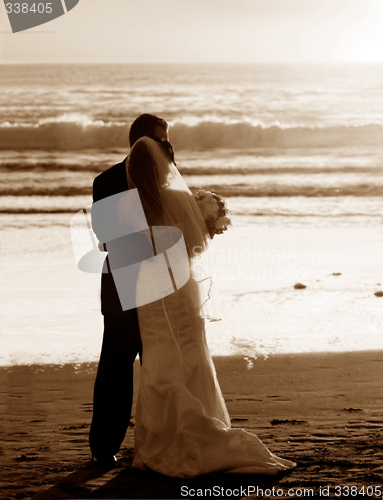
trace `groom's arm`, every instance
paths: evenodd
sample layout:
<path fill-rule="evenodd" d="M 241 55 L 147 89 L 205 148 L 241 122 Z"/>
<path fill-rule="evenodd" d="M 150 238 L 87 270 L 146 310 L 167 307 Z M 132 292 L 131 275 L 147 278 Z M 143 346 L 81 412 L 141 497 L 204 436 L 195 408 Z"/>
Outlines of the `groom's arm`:
<path fill-rule="evenodd" d="M 96 203 L 100 201 L 105 198 L 104 193 L 102 180 L 99 176 L 94 179 L 93 185 L 93 202 L 91 210 L 91 218 L 92 228 L 97 237 L 99 241 L 103 242 L 102 233 L 103 233 L 102 229 L 104 224 L 103 220 L 104 218 L 102 213 L 100 204 Z"/>
<path fill-rule="evenodd" d="M 109 258 L 112 269 L 124 267 L 153 257 L 153 249 L 146 236 L 137 232 L 126 234 L 110 241 L 110 230 L 113 225 L 119 225 L 116 228 L 116 234 L 123 234 L 124 230 L 121 230 L 117 209 L 119 197 L 114 195 L 121 194 L 128 190 L 124 163 L 115 166 L 96 177 L 93 183 L 92 227 L 100 243 L 106 243 L 106 249 L 109 253 Z M 109 202 L 106 213 L 102 203 L 96 203 L 110 196 L 116 196 L 112 206 Z"/>
<path fill-rule="evenodd" d="M 127 178 L 126 177 L 125 162 L 115 165 L 95 178 L 93 182 L 93 191 L 92 220 L 92 228 L 100 242 L 106 241 L 105 234 L 108 230 L 111 224 L 118 224 L 117 208 L 118 196 L 115 200 L 115 206 L 108 205 L 108 212 L 106 213 L 102 203 L 97 203 L 104 199 L 126 191 L 128 190 Z"/>

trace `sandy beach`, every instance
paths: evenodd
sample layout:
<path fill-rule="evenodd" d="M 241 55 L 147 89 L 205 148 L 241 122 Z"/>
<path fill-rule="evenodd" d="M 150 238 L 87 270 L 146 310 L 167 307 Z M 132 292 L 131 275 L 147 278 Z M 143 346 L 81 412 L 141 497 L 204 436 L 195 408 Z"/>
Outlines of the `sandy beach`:
<path fill-rule="evenodd" d="M 336 488 L 381 486 L 383 479 L 383 423 L 381 417 L 381 384 L 383 351 L 366 351 L 350 353 L 285 354 L 250 361 L 242 357 L 218 357 L 214 359 L 218 376 L 234 427 L 242 427 L 257 434 L 272 451 L 297 463 L 297 469 L 284 477 L 266 480 L 249 476 L 237 477 L 221 475 L 188 480 L 164 478 L 156 474 L 131 469 L 134 441 L 134 426 L 129 429 L 119 455 L 120 461 L 117 468 L 110 469 L 92 465 L 87 440 L 92 412 L 92 393 L 96 367 L 95 363 L 3 367 L 0 372 L 2 417 L 1 482 L 2 498 L 12 499 L 29 498 L 44 499 L 69 498 L 192 498 L 181 494 L 181 486 L 193 489 L 220 486 L 226 490 L 220 498 L 229 498 L 230 489 L 240 486 L 275 487 L 284 492 L 309 488 L 318 499 L 321 489 L 329 487 L 330 497 L 335 498 Z M 251 489 L 236 498 L 258 498 Z M 135 398 L 139 379 L 139 364 L 136 360 Z M 295 499 L 302 495 L 297 490 Z"/>

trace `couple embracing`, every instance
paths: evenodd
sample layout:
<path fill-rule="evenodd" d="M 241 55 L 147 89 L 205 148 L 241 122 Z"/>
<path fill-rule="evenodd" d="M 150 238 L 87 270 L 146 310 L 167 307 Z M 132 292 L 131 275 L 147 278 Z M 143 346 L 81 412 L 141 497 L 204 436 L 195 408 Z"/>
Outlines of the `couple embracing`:
<path fill-rule="evenodd" d="M 92 226 L 101 243 L 107 241 L 103 237 L 108 220 L 100 210 L 96 210 L 96 202 L 137 188 L 149 231 L 135 231 L 135 245 L 127 244 L 123 237 L 107 243 L 104 248 L 108 253 L 102 276 L 101 305 L 104 318 L 104 333 L 102 349 L 94 390 L 93 417 L 89 438 L 92 455 L 97 462 L 113 463 L 130 421 L 133 391 L 133 363 L 138 353 L 141 361 L 140 383 L 136 409 L 134 467 L 144 470 L 151 470 L 172 477 L 191 477 L 218 472 L 274 475 L 281 471 L 293 468 L 296 464 L 272 454 L 255 435 L 238 428 L 231 428 L 230 418 L 218 383 L 212 359 L 205 338 L 205 319 L 216 320 L 210 271 L 204 266 L 203 254 L 207 252 L 211 238 L 196 201 L 176 168 L 173 149 L 169 142 L 167 121 L 153 115 L 143 114 L 134 121 L 129 132 L 130 152 L 126 159 L 98 176 L 93 185 Z M 153 237 L 153 229 L 162 227 L 181 229 L 187 253 L 186 264 L 189 278 L 184 285 L 153 301 L 146 300 L 146 295 L 153 285 L 153 281 L 174 281 L 171 271 L 167 275 L 154 257 L 162 252 Z M 124 310 L 109 266 L 112 259 L 122 262 L 141 262 L 135 274 L 131 272 L 129 285 L 135 295 L 137 307 Z M 115 219 L 122 228 L 131 226 L 132 205 L 124 203 L 122 196 L 116 206 Z"/>

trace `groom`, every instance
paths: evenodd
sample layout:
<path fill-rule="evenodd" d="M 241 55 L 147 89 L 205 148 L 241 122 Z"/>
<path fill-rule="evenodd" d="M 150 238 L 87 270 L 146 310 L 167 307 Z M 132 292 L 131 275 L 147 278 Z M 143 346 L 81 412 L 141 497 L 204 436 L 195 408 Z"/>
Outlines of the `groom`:
<path fill-rule="evenodd" d="M 101 283 L 101 311 L 104 316 L 104 331 L 102 349 L 94 388 L 93 409 L 93 417 L 89 437 L 89 441 L 93 459 L 99 463 L 112 464 L 117 460 L 115 456 L 123 441 L 130 421 L 133 395 L 133 363 L 137 355 L 142 356 L 142 347 L 136 309 L 123 311 L 110 268 L 110 261 L 125 261 L 125 265 L 129 264 L 129 259 L 134 263 L 153 257 L 153 250 L 145 236 L 145 241 L 132 246 L 130 239 L 129 245 L 125 236 L 107 243 L 107 249 L 111 258 L 107 257 L 104 267 Z M 118 224 L 117 212 L 105 214 L 95 209 L 99 200 L 127 191 L 126 160 L 113 166 L 94 179 L 93 187 L 92 227 L 101 242 L 105 241 L 102 236 L 103 232 L 110 223 Z M 168 141 L 168 123 L 163 119 L 151 114 L 142 114 L 131 125 L 129 136 L 130 148 L 140 137 L 147 136 L 158 141 Z"/>

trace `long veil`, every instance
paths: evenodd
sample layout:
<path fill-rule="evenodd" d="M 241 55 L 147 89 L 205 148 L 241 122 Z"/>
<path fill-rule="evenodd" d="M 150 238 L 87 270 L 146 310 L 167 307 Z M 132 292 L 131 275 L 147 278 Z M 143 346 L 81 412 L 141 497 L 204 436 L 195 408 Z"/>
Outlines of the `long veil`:
<path fill-rule="evenodd" d="M 171 160 L 164 147 L 158 142 L 148 137 L 142 137 L 135 143 L 130 152 L 127 163 L 127 176 L 129 189 L 137 189 L 149 227 L 158 226 L 170 226 L 177 227 L 182 231 L 187 251 L 190 276 L 188 283 L 191 298 L 197 312 L 202 317 L 213 321 L 220 320 L 218 296 L 213 281 L 212 252 L 210 248 L 211 239 L 207 228 L 193 195 L 175 165 Z M 126 213 L 127 219 L 130 214 Z M 157 248 L 157 252 L 162 250 Z"/>

